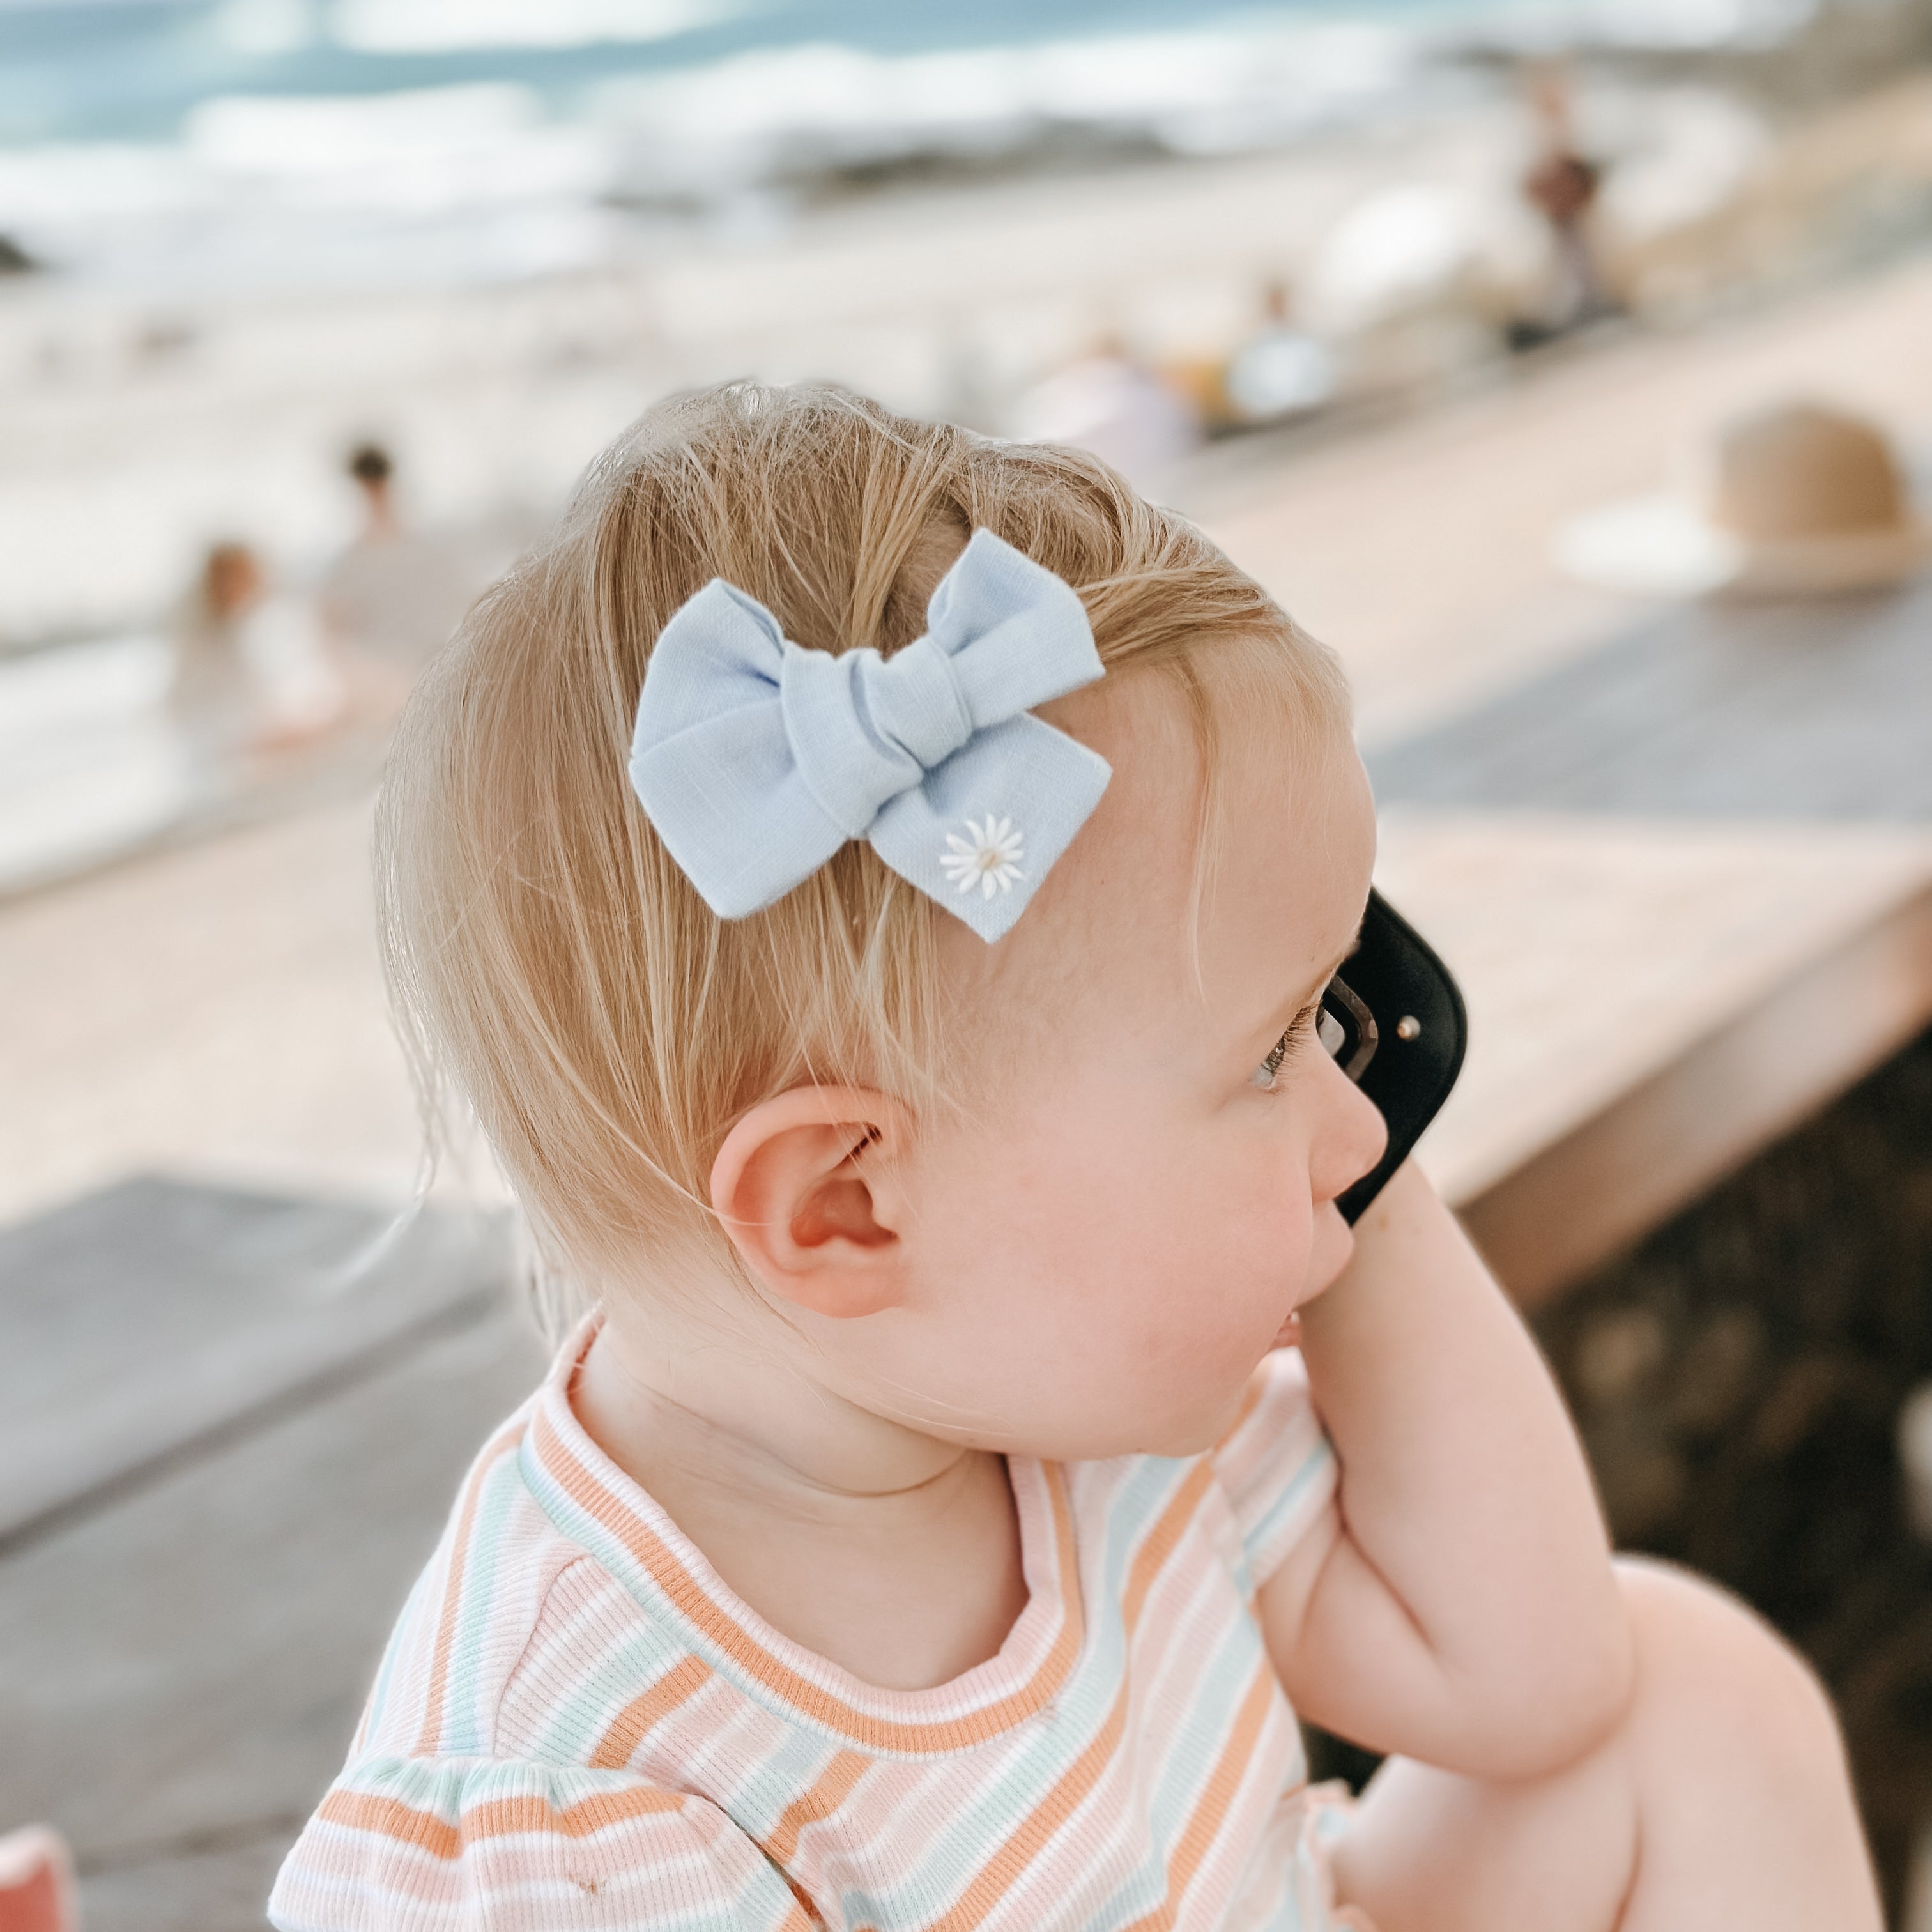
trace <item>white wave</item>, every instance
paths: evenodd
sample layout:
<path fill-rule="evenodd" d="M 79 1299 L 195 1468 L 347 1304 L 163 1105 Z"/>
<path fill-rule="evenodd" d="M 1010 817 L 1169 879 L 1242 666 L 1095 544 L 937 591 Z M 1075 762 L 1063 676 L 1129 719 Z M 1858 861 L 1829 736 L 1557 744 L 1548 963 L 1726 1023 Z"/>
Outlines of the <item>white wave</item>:
<path fill-rule="evenodd" d="M 202 100 L 187 115 L 182 130 L 190 153 L 216 169 L 307 173 L 373 163 L 406 163 L 422 155 L 482 148 L 520 135 L 539 118 L 539 104 L 529 89 L 512 83 L 492 82 L 366 95 L 219 95 Z"/>
<path fill-rule="evenodd" d="M 1356 21 L 1144 34 L 908 56 L 886 56 L 831 43 L 748 52 L 700 68 L 610 82 L 592 97 L 592 112 L 630 135 L 634 184 L 741 184 L 813 166 L 884 160 L 923 153 L 983 154 L 1016 146 L 1052 128 L 1142 135 L 1182 152 L 1250 148 L 1399 100 L 1415 79 L 1420 55 L 1414 38 L 1390 25 Z"/>
<path fill-rule="evenodd" d="M 1820 12 L 1820 0 L 1508 0 L 1481 23 L 1499 40 L 1528 46 L 1558 50 L 1588 45 L 1679 52 L 1733 46 L 1762 47 L 1776 44 L 1804 28 Z M 1897 0 L 1863 0 L 1870 8 L 1895 4 Z"/>
<path fill-rule="evenodd" d="M 606 257 L 610 245 L 610 220 L 600 203 L 616 177 L 616 146 L 606 130 L 546 119 L 536 96 L 521 87 L 494 83 L 361 97 L 216 97 L 195 107 L 175 144 L 78 144 L 0 150 L 0 230 L 16 237 L 34 256 L 97 278 L 159 288 L 419 284 L 572 271 Z"/>
<path fill-rule="evenodd" d="M 740 16 L 749 10 L 742 0 L 336 0 L 328 15 L 327 32 L 338 44 L 358 52 L 382 53 L 434 53 L 493 47 L 569 47 L 607 43 L 649 43 Z"/>
<path fill-rule="evenodd" d="M 701 206 L 718 217 L 768 206 L 778 221 L 795 184 L 830 172 L 930 158 L 982 160 L 1068 139 L 1137 142 L 1188 156 L 1260 151 L 1324 129 L 1400 116 L 1454 85 L 1439 56 L 1469 37 L 1540 46 L 1616 34 L 1685 43 L 1766 35 L 1802 23 L 1814 0 L 1443 0 L 1398 18 L 1254 14 L 1219 25 L 897 56 L 836 43 L 758 48 L 705 64 L 611 78 L 567 103 L 509 81 L 340 96 L 222 95 L 194 107 L 176 142 L 0 148 L 0 228 L 48 260 L 123 280 L 174 286 L 362 284 L 501 277 L 589 266 L 623 244 L 613 199 Z M 383 52 L 644 38 L 771 5 L 771 0 L 225 0 L 223 31 L 266 47 L 333 35 Z"/>
<path fill-rule="evenodd" d="M 224 0 L 208 23 L 213 36 L 227 46 L 245 56 L 280 56 L 297 52 L 312 45 L 320 37 L 317 0 Z"/>

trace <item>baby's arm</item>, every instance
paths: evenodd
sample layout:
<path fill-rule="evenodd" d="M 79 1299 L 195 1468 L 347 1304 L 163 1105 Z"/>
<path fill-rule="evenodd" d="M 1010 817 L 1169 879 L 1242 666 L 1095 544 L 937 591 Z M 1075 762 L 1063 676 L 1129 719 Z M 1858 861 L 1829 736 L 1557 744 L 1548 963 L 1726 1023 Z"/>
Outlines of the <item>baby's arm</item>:
<path fill-rule="evenodd" d="M 1285 1688 L 1302 1715 L 1361 1743 L 1480 1778 L 1536 1776 L 1569 1761 L 1609 1731 L 1631 1694 L 1631 1649 L 1600 1516 L 1581 1448 L 1550 1375 L 1522 1322 L 1421 1172 L 1411 1162 L 1398 1172 L 1358 1226 L 1356 1256 L 1342 1278 L 1302 1312 L 1302 1346 L 1316 1400 L 1336 1448 L 1342 1472 L 1336 1502 L 1260 1592 L 1263 1628 Z"/>

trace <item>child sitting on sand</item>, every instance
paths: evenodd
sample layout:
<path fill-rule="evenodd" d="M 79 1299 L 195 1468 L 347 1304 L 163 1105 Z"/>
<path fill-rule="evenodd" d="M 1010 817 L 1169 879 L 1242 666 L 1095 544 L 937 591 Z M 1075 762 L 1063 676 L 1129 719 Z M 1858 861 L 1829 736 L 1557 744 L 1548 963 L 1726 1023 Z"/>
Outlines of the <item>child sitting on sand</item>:
<path fill-rule="evenodd" d="M 1088 458 L 904 420 L 836 390 L 731 386 L 655 410 L 599 464 L 555 538 L 488 596 L 416 692 L 394 752 L 380 831 L 388 970 L 422 1066 L 473 1106 L 582 1320 L 547 1382 L 483 1450 L 389 1646 L 346 1766 L 286 1862 L 270 1908 L 284 1932 L 359 1928 L 1302 1928 L 1873 1931 L 1879 1912 L 1829 1708 L 1799 1661 L 1744 1609 L 1684 1574 L 1612 1558 L 1576 1438 L 1526 1330 L 1418 1170 L 1403 1166 L 1352 1234 L 1335 1204 L 1382 1152 L 1382 1119 L 1321 1043 L 1318 1005 L 1364 914 L 1375 823 L 1335 662 L 1199 535 Z M 1390 1756 L 1360 1799 L 1307 1784 L 1297 1714 Z"/>

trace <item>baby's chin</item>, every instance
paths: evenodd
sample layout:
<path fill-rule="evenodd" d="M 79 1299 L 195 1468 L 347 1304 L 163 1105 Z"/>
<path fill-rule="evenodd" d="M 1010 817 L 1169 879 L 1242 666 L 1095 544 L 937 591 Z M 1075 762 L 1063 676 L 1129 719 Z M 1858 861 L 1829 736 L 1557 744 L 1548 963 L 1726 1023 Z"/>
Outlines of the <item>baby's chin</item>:
<path fill-rule="evenodd" d="M 1308 1262 L 1307 1284 L 1295 1299 L 1295 1315 L 1332 1286 L 1352 1262 L 1354 1250 L 1354 1231 L 1332 1202 L 1324 1204 L 1317 1217 Z"/>
<path fill-rule="evenodd" d="M 1243 1405 L 1247 1394 L 1252 1370 L 1223 1398 L 1185 1424 L 1177 1421 L 1158 1432 L 1158 1438 L 1137 1442 L 1133 1453 L 1160 1457 L 1179 1459 L 1201 1455 L 1215 1448 L 1229 1436 L 1240 1418 Z M 1278 1339 L 1270 1342 L 1268 1352 L 1282 1345 Z"/>

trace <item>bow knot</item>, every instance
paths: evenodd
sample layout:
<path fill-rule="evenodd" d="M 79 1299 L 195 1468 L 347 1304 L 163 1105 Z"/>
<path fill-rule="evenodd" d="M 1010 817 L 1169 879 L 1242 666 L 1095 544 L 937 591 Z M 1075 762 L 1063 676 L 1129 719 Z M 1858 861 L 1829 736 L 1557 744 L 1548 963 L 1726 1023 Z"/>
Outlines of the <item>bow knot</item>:
<path fill-rule="evenodd" d="M 734 586 L 716 579 L 680 607 L 658 638 L 639 702 L 629 769 L 634 790 L 672 856 L 721 917 L 740 917 L 776 902 L 851 839 L 865 838 L 892 868 L 992 940 L 1004 934 L 1097 801 L 1112 772 L 1099 755 L 1030 715 L 1030 706 L 1095 680 L 1102 671 L 1080 599 L 1064 581 L 985 530 L 976 532 L 928 602 L 927 632 L 888 659 L 868 648 L 833 655 L 789 641 L 769 610 Z"/>
<path fill-rule="evenodd" d="M 870 650 L 836 655 L 788 646 L 780 667 L 780 702 L 785 730 L 803 782 L 821 808 L 851 839 L 865 836 L 880 808 L 968 743 L 973 722 L 946 654 L 927 636 L 886 660 Z"/>

